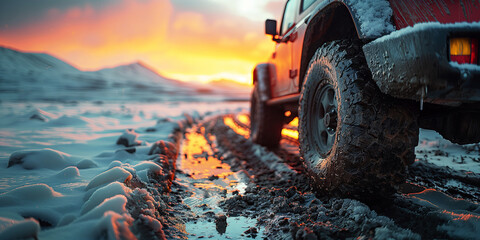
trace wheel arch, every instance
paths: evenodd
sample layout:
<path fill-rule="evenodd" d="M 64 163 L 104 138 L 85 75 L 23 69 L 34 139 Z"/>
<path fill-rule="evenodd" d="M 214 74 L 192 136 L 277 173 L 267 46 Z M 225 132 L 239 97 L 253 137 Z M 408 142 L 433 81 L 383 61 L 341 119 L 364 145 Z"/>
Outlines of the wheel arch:
<path fill-rule="evenodd" d="M 313 56 L 318 48 L 322 46 L 324 43 L 336 40 L 353 39 L 360 39 L 362 35 L 359 22 L 352 13 L 351 8 L 343 2 L 337 1 L 331 1 L 326 6 L 322 6 L 320 10 L 316 11 L 317 13 L 309 20 L 304 39 L 301 60 L 299 80 L 299 86 L 302 86 L 304 79 L 310 60 Z"/>

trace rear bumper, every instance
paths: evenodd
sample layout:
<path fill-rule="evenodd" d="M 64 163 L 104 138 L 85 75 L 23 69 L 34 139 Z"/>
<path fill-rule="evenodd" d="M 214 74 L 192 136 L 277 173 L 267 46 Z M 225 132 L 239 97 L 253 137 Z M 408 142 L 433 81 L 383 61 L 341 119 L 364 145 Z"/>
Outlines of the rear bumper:
<path fill-rule="evenodd" d="M 450 105 L 455 105 L 468 102 L 480 102 L 480 66 L 469 64 L 458 64 L 449 62 L 449 37 L 473 37 L 480 38 L 480 23 L 459 23 L 455 24 L 423 23 L 394 32 L 367 44 L 363 48 L 366 59 L 374 80 L 382 92 L 398 98 L 415 100 L 419 101 L 423 98 L 427 102 Z"/>

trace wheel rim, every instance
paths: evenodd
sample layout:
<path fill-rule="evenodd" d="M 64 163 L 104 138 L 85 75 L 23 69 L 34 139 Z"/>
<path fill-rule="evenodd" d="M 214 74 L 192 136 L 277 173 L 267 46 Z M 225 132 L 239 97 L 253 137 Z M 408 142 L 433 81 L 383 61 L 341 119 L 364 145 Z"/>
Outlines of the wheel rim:
<path fill-rule="evenodd" d="M 322 157 L 326 157 L 328 155 L 332 148 L 336 138 L 337 118 L 337 104 L 335 91 L 332 85 L 328 84 L 321 87 L 320 86 L 316 89 L 309 115 L 309 124 L 313 134 L 310 134 L 313 145 L 317 150 L 317 151 Z"/>

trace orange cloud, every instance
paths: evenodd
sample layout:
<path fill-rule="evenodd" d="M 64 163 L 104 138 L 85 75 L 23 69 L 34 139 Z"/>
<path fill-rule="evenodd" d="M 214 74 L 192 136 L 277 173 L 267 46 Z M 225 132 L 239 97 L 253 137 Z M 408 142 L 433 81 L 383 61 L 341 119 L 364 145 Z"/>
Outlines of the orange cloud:
<path fill-rule="evenodd" d="M 48 52 L 65 60 L 84 70 L 91 70 L 141 60 L 154 67 L 167 76 L 181 78 L 181 80 L 205 80 L 215 78 L 228 77 L 238 81 L 249 82 L 252 69 L 257 62 L 265 61 L 274 45 L 263 33 L 263 23 L 250 20 L 245 17 L 222 13 L 215 15 L 192 11 L 184 11 L 174 8 L 169 0 L 122 0 L 113 5 L 97 9 L 87 5 L 66 10 L 50 9 L 44 18 L 19 29 L 6 29 L 0 36 L 0 44 L 28 51 Z"/>

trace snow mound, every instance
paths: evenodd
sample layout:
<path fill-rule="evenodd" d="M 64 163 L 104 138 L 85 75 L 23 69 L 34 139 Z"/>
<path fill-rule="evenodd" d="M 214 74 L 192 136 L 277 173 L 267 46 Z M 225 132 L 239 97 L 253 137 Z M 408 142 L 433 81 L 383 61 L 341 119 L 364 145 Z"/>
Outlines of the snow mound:
<path fill-rule="evenodd" d="M 2 194 L 0 194 L 0 205 L 13 205 L 21 202 L 26 200 L 29 201 L 34 201 L 50 199 L 56 197 L 60 197 L 63 195 L 53 190 L 49 185 L 43 184 L 33 184 L 35 185 L 30 185 L 19 187 L 17 188 Z"/>
<path fill-rule="evenodd" d="M 60 170 L 66 167 L 74 165 L 70 159 L 70 155 L 53 149 L 46 148 L 42 150 L 33 150 L 19 151 L 12 153 L 9 159 L 8 163 L 8 167 L 15 165 L 22 165 L 22 167 L 28 170 L 43 168 L 46 168 L 54 170 Z"/>
<path fill-rule="evenodd" d="M 88 159 L 87 159 L 85 159 L 81 161 L 76 165 L 78 169 L 84 169 L 95 168 L 99 166 L 92 160 Z"/>
<path fill-rule="evenodd" d="M 82 215 L 88 212 L 103 202 L 104 202 L 105 199 L 113 197 L 117 195 L 122 195 L 128 197 L 132 191 L 122 183 L 116 182 L 114 182 L 107 185 L 96 190 L 84 204 L 82 207 L 81 212 Z"/>
<path fill-rule="evenodd" d="M 138 176 L 142 181 L 147 182 L 149 181 L 148 175 L 150 171 L 151 172 L 158 174 L 162 172 L 162 167 L 155 163 L 150 161 L 144 161 L 132 167 L 135 169 L 135 170 Z"/>
<path fill-rule="evenodd" d="M 38 222 L 34 219 L 30 218 L 22 220 L 17 220 L 6 218 L 0 217 L 0 239 L 28 239 L 32 238 L 37 239 L 38 232 L 40 231 L 40 226 Z"/>
<path fill-rule="evenodd" d="M 132 217 L 127 214 L 119 214 L 112 211 L 108 211 L 97 219 L 78 222 L 73 222 L 70 224 L 59 226 L 58 227 L 40 232 L 39 239 L 69 239 L 73 240 L 94 239 L 106 239 L 110 240 L 123 239 L 137 239 L 130 229 L 133 222 Z"/>
<path fill-rule="evenodd" d="M 44 122 L 48 122 L 51 120 L 58 118 L 58 116 L 54 114 L 47 112 L 38 108 L 37 107 L 34 111 L 29 114 L 29 119 L 34 120 L 38 120 Z"/>
<path fill-rule="evenodd" d="M 7 222 L 1 221 L 0 222 L 0 230 L 5 228 L 3 227 L 6 226 L 7 226 L 11 220 L 18 220 L 16 221 L 24 220 L 24 217 L 23 217 L 19 214 L 15 212 L 6 211 L 2 211 L 1 213 L 0 211 L 0 218 L 3 218 L 8 220 Z"/>
<path fill-rule="evenodd" d="M 74 166 L 71 166 L 64 169 L 57 174 L 56 173 L 56 177 L 64 179 L 70 179 L 75 178 L 80 176 L 80 173 L 78 168 Z"/>
<path fill-rule="evenodd" d="M 124 169 L 120 167 L 115 167 L 113 168 L 108 170 L 98 175 L 92 179 L 89 183 L 86 188 L 86 190 L 88 190 L 111 183 L 116 181 L 123 182 L 121 183 L 127 182 L 132 179 L 132 174 Z"/>
<path fill-rule="evenodd" d="M 388 1 L 384 0 L 351 0 L 347 2 L 351 7 L 360 23 L 361 31 L 365 37 L 372 38 L 379 37 L 383 35 L 388 34 L 395 31 L 395 27 L 391 24 L 391 19 L 393 11 L 390 6 Z"/>
<path fill-rule="evenodd" d="M 138 146 L 142 142 L 138 141 L 137 140 L 138 134 L 132 129 L 127 129 L 119 138 L 116 143 L 118 145 L 123 145 L 126 147 Z"/>
<path fill-rule="evenodd" d="M 84 117 L 78 116 L 72 116 L 64 115 L 60 117 L 49 122 L 48 125 L 51 126 L 55 127 L 64 126 L 73 126 L 73 125 L 77 126 L 81 126 L 92 125 L 93 124 L 90 119 Z"/>
<path fill-rule="evenodd" d="M 125 196 L 121 195 L 116 195 L 116 196 L 109 198 L 105 199 L 102 203 L 91 210 L 74 221 L 78 222 L 98 219 L 102 217 L 106 212 L 110 211 L 114 212 L 118 214 L 128 214 L 128 211 L 126 209 L 127 199 Z"/>
<path fill-rule="evenodd" d="M 108 239 L 137 239 L 135 235 L 131 232 L 129 227 L 131 226 L 134 220 L 130 215 L 124 214 L 121 215 L 114 212 L 108 211 L 110 212 L 106 212 L 101 220 L 94 230 L 98 238 L 102 236 L 102 235 L 106 233 Z"/>
<path fill-rule="evenodd" d="M 66 214 L 68 215 L 64 215 L 59 221 L 57 225 L 57 227 L 64 226 L 69 224 L 75 220 L 76 218 L 77 217 L 73 214 Z"/>
<path fill-rule="evenodd" d="M 113 161 L 109 164 L 108 169 L 111 169 L 115 167 L 120 167 L 122 166 L 122 162 L 118 160 L 114 160 L 116 161 Z"/>

